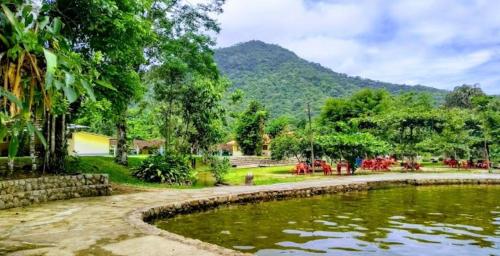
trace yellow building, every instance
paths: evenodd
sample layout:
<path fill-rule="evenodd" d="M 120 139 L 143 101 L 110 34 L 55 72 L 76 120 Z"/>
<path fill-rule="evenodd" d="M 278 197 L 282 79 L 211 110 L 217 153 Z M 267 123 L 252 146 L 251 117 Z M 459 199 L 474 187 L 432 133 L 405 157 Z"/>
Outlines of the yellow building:
<path fill-rule="evenodd" d="M 110 149 L 110 137 L 103 135 L 92 133 L 80 131 L 76 132 L 72 132 L 71 136 L 68 140 L 68 151 L 69 155 L 109 155 Z"/>
<path fill-rule="evenodd" d="M 240 147 L 237 142 L 237 141 L 233 140 L 223 144 L 219 145 L 219 149 L 221 152 L 221 154 L 226 153 L 230 155 L 231 156 L 243 156 L 243 154 Z M 270 145 L 271 141 L 270 137 L 266 134 L 263 137 L 262 156 L 265 156 L 270 157 L 271 153 Z"/>

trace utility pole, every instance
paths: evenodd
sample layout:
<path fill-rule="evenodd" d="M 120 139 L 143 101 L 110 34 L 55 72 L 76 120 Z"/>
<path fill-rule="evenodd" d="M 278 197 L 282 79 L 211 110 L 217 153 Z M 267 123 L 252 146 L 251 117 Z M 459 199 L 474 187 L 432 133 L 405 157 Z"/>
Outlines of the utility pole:
<path fill-rule="evenodd" d="M 314 172 L 314 163 L 315 159 L 314 156 L 313 139 L 313 132 L 312 128 L 311 113 L 310 104 L 308 101 L 307 105 L 308 117 L 310 129 L 310 138 L 311 156 L 311 163 L 313 174 Z"/>

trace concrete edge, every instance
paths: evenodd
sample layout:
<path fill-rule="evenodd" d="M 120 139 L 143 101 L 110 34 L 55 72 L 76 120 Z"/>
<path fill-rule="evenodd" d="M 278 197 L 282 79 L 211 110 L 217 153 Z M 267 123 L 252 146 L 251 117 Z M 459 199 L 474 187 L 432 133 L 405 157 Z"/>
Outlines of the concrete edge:
<path fill-rule="evenodd" d="M 205 242 L 200 240 L 182 236 L 160 229 L 149 223 L 158 218 L 170 218 L 180 214 L 188 214 L 196 211 L 212 209 L 224 205 L 265 201 L 269 201 L 328 194 L 342 193 L 354 191 L 362 191 L 392 187 L 413 185 L 414 186 L 441 185 L 500 185 L 500 177 L 498 178 L 450 178 L 430 179 L 424 178 L 402 179 L 383 179 L 371 181 L 357 181 L 347 182 L 343 184 L 337 184 L 318 186 L 311 185 L 294 188 L 269 188 L 265 190 L 256 192 L 236 193 L 231 193 L 221 196 L 208 196 L 204 198 L 192 199 L 173 203 L 144 207 L 133 210 L 126 215 L 126 221 L 145 234 L 159 236 L 189 245 L 221 255 L 252 255 Z"/>

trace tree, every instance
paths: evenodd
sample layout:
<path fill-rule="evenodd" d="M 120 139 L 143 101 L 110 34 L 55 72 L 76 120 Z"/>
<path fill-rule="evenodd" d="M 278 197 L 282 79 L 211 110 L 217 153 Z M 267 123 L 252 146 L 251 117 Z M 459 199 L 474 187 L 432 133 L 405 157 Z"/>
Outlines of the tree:
<path fill-rule="evenodd" d="M 221 12 L 220 6 L 224 1 L 217 1 L 207 4 L 189 5 L 179 1 L 170 2 L 165 0 L 164 3 L 153 6 L 150 16 L 153 23 L 158 25 L 155 31 L 157 35 L 156 45 L 148 49 L 151 55 L 158 63 L 148 75 L 148 81 L 154 89 L 154 97 L 159 106 L 163 122 L 160 131 L 164 138 L 167 151 L 191 154 L 198 150 L 208 150 L 211 145 L 222 139 L 224 110 L 221 104 L 222 97 L 228 86 L 228 81 L 221 77 L 214 61 L 212 48 L 215 43 L 209 33 L 218 33 L 219 27 L 211 15 Z M 172 16 L 164 17 L 163 12 L 170 12 Z"/>
<path fill-rule="evenodd" d="M 327 126 L 334 127 L 336 131 L 341 131 L 347 129 L 347 127 L 353 125 L 352 121 L 356 121 L 356 125 L 358 126 L 364 122 L 368 121 L 368 118 L 375 116 L 388 111 L 392 103 L 389 97 L 389 93 L 385 90 L 363 89 L 347 98 L 331 98 L 326 101 L 320 116 L 320 123 Z"/>
<path fill-rule="evenodd" d="M 365 117 L 377 115 L 386 111 L 390 106 L 391 102 L 389 93 L 383 89 L 370 89 L 366 88 L 358 91 L 351 96 L 349 100 L 352 109 L 350 114 L 354 117 Z"/>
<path fill-rule="evenodd" d="M 284 133 L 280 134 L 271 141 L 271 147 L 272 149 L 271 154 L 271 158 L 275 160 L 280 160 L 288 158 L 295 157 L 300 163 L 304 154 L 304 149 L 309 147 L 308 142 L 301 134 L 289 132 L 290 133 Z"/>
<path fill-rule="evenodd" d="M 408 157 L 412 168 L 415 166 L 415 159 L 419 152 L 418 144 L 422 142 L 431 136 L 436 132 L 440 133 L 443 128 L 444 119 L 440 112 L 433 108 L 432 100 L 428 95 L 422 94 L 415 94 L 412 93 L 403 95 L 396 100 L 391 112 L 378 117 L 380 129 L 391 131 L 387 136 L 394 146 L 396 151 L 402 155 Z"/>
<path fill-rule="evenodd" d="M 224 178 L 229 171 L 231 167 L 231 162 L 230 164 L 229 158 L 225 157 L 221 159 L 215 156 L 211 156 L 208 160 L 209 161 L 210 171 L 215 179 L 215 183 L 216 185 L 223 184 Z"/>
<path fill-rule="evenodd" d="M 372 119 L 378 116 L 386 114 L 390 107 L 391 102 L 388 92 L 384 90 L 362 89 L 348 98 L 337 99 L 337 98 L 328 99 L 325 104 L 322 110 L 319 121 L 320 126 L 319 133 L 317 140 L 325 154 L 331 159 L 346 159 L 349 163 L 352 170 L 354 171 L 355 158 L 359 157 L 372 156 L 388 152 L 389 148 L 389 144 L 373 135 L 376 131 L 377 125 Z"/>
<path fill-rule="evenodd" d="M 455 87 L 453 91 L 447 94 L 445 98 L 445 106 L 448 108 L 462 108 L 473 109 L 473 98 L 480 96 L 485 96 L 484 92 L 481 89 L 478 84 L 470 85 L 465 84 L 461 86 Z"/>
<path fill-rule="evenodd" d="M 443 153 L 456 159 L 463 158 L 469 159 L 473 153 L 472 151 L 474 146 L 479 141 L 472 134 L 472 128 L 469 124 L 474 121 L 473 113 L 469 110 L 465 109 L 439 109 L 438 112 L 443 118 L 443 125 L 441 133 L 432 133 L 421 142 L 417 144 L 419 151 L 427 151 L 439 155 Z"/>
<path fill-rule="evenodd" d="M 78 102 L 79 108 L 77 112 L 73 112 L 73 123 L 90 127 L 89 128 L 89 131 L 100 134 L 104 134 L 109 136 L 113 136 L 116 132 L 116 128 L 113 119 L 114 114 L 113 111 L 112 102 L 104 98 L 96 101 L 90 100 L 83 100 L 85 101 Z"/>
<path fill-rule="evenodd" d="M 44 153 L 43 169 L 57 172 L 64 169 L 64 157 L 66 152 L 65 125 L 65 117 L 70 103 L 74 102 L 81 96 L 87 95 L 93 99 L 93 82 L 98 74 L 93 68 L 92 63 L 84 61 L 79 54 L 73 52 L 66 38 L 60 34 L 63 24 L 58 17 L 51 17 L 42 12 L 49 7 L 45 3 L 40 7 L 41 13 L 30 4 L 24 4 L 24 0 L 17 3 L 2 4 L 0 18 L 1 35 L 0 56 L 1 69 L 0 76 L 5 85 L 0 92 L 1 111 L 0 120 L 0 138 L 7 136 L 9 141 L 9 169 L 13 171 L 13 162 L 18 150 L 20 138 L 28 132 L 30 139 L 30 153 L 32 160 L 32 169 L 37 169 L 36 160 L 35 133 L 45 147 Z M 45 137 L 40 131 L 44 127 Z"/>
<path fill-rule="evenodd" d="M 237 121 L 235 133 L 236 133 L 236 139 L 244 154 L 247 155 L 260 155 L 262 151 L 263 140 L 265 123 L 267 119 L 268 115 L 265 109 L 261 104 L 256 101 L 251 101 L 246 111 L 242 112 Z"/>
<path fill-rule="evenodd" d="M 356 157 L 374 156 L 387 153 L 389 149 L 389 144 L 379 139 L 368 133 L 354 132 L 356 133 L 337 133 L 333 132 L 318 136 L 317 140 L 321 146 L 325 154 L 331 159 L 346 159 L 349 163 L 352 172 L 354 171 L 355 163 Z"/>
<path fill-rule="evenodd" d="M 326 101 L 322 109 L 320 116 L 320 121 L 322 125 L 328 125 L 332 126 L 332 125 L 336 126 L 340 125 L 353 117 L 353 112 L 352 105 L 350 104 L 348 99 L 330 98 L 326 100 Z M 341 127 L 337 127 L 337 129 L 341 129 Z"/>
<path fill-rule="evenodd" d="M 157 139 L 161 138 L 160 128 L 162 124 L 161 117 L 159 113 L 160 108 L 152 97 L 145 97 L 142 101 L 128 108 L 127 124 L 128 126 L 128 134 L 130 138 L 135 139 L 148 140 L 153 139 Z"/>
<path fill-rule="evenodd" d="M 474 132 L 474 136 L 481 142 L 476 145 L 483 150 L 483 158 L 489 162 L 493 159 L 499 160 L 500 156 L 500 98 L 497 96 L 478 96 L 473 99 L 474 107 L 473 111 L 477 120 Z"/>
<path fill-rule="evenodd" d="M 97 52 L 102 55 L 102 63 L 97 67 L 104 80 L 108 81 L 115 89 L 110 86 L 96 90 L 97 99 L 106 99 L 112 103 L 113 120 L 116 124 L 117 146 L 116 161 L 121 164 L 127 165 L 127 132 L 126 125 L 127 109 L 129 104 L 139 99 L 143 90 L 139 74 L 140 66 L 146 63 L 145 54 L 145 49 L 152 41 L 152 25 L 145 14 L 151 7 L 151 1 L 99 0 L 94 1 L 80 0 L 56 0 L 51 12 L 60 14 L 68 25 L 63 32 L 71 39 L 74 48 L 90 60 Z"/>
<path fill-rule="evenodd" d="M 266 133 L 272 138 L 278 137 L 281 133 L 285 132 L 290 131 L 291 127 L 290 128 L 291 125 L 292 117 L 284 115 L 276 118 L 267 123 L 265 130 Z"/>

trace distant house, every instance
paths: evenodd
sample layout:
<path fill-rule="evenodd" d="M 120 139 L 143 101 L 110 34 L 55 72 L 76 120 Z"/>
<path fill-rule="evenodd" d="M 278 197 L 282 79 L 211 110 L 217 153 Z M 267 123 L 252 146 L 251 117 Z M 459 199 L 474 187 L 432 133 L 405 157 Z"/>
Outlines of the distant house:
<path fill-rule="evenodd" d="M 88 129 L 90 127 L 81 125 L 69 124 L 67 127 L 68 131 L 67 138 L 67 149 L 69 155 L 109 155 L 109 143 L 110 137 L 104 135 L 83 131 Z M 9 142 L 5 137 L 4 140 L 0 142 L 0 156 L 7 156 L 8 146 Z M 20 156 L 29 154 L 29 145 L 25 143 L 21 145 L 18 154 Z M 37 138 L 36 144 L 40 143 Z"/>
<path fill-rule="evenodd" d="M 134 148 L 136 154 L 149 154 L 158 153 L 163 154 L 164 150 L 165 141 L 163 140 L 140 140 L 134 139 L 132 143 L 132 147 Z"/>
<path fill-rule="evenodd" d="M 82 131 L 72 131 L 68 140 L 68 151 L 69 155 L 109 155 L 110 151 L 110 137 L 104 135 Z"/>
<path fill-rule="evenodd" d="M 237 156 L 241 156 L 243 155 L 240 148 L 238 144 L 235 140 L 233 140 L 226 143 L 222 144 L 219 145 L 218 148 L 221 155 Z"/>
<path fill-rule="evenodd" d="M 240 147 L 237 142 L 237 141 L 233 140 L 224 144 L 220 144 L 219 146 L 219 150 L 221 155 L 239 156 L 243 156 L 243 154 Z M 271 140 L 270 138 L 266 133 L 263 137 L 262 155 L 264 156 L 268 156 L 269 157 L 271 153 L 270 146 Z"/>
<path fill-rule="evenodd" d="M 163 154 L 165 141 L 163 140 L 144 140 L 134 139 L 131 144 L 129 148 L 130 153 L 135 154 L 151 154 L 158 153 Z M 110 145 L 112 152 L 116 152 L 116 139 L 111 139 L 110 141 Z"/>

